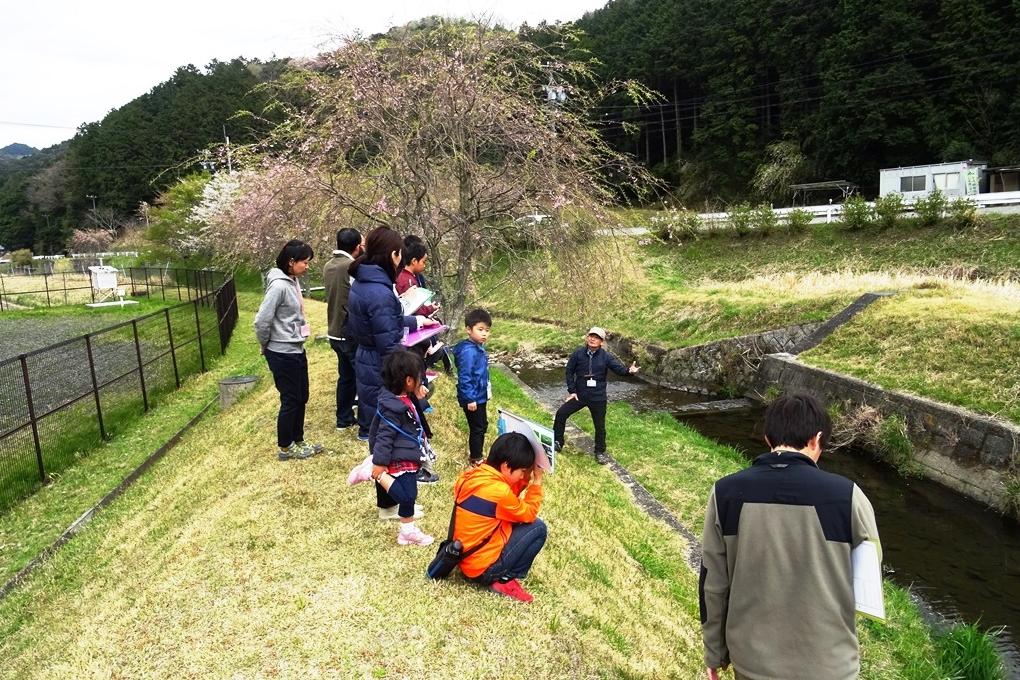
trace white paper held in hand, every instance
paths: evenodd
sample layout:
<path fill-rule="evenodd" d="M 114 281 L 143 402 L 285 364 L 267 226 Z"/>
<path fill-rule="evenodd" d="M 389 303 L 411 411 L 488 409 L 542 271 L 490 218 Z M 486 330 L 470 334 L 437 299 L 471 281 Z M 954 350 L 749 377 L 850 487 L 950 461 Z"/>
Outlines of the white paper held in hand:
<path fill-rule="evenodd" d="M 536 455 L 536 465 L 546 471 L 555 472 L 555 459 L 556 453 L 552 430 L 545 426 L 523 418 L 503 409 L 497 409 L 498 416 L 497 425 L 497 431 L 500 435 L 510 432 L 519 432 L 528 438 Z"/>
<path fill-rule="evenodd" d="M 433 291 L 419 287 L 411 287 L 398 296 L 402 307 L 403 315 L 408 316 L 412 315 L 419 309 L 433 298 L 435 294 Z"/>
<path fill-rule="evenodd" d="M 884 621 L 885 613 L 881 569 L 877 544 L 872 541 L 863 541 L 851 552 L 851 558 L 855 604 L 855 609 L 863 615 Z"/>

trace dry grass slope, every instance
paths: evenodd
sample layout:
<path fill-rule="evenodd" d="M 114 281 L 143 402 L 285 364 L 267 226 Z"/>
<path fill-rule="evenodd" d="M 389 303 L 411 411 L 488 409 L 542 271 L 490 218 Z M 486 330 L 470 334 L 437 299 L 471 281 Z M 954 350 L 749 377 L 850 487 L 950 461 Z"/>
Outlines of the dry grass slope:
<path fill-rule="evenodd" d="M 312 398 L 308 411 L 309 438 L 326 442 L 331 451 L 310 461 L 280 463 L 272 456 L 277 398 L 267 374 L 253 394 L 229 411 L 201 423 L 159 465 L 0 606 L 0 651 L 5 675 L 12 677 L 262 677 L 489 678 L 697 677 L 701 658 L 695 577 L 682 566 L 686 547 L 677 536 L 636 509 L 624 488 L 606 470 L 585 459 L 566 455 L 548 485 L 544 514 L 551 536 L 527 583 L 537 596 L 534 605 L 522 606 L 455 580 L 428 584 L 422 573 L 434 550 L 402 548 L 394 544 L 395 526 L 377 521 L 370 487 L 345 487 L 346 470 L 363 456 L 366 445 L 332 430 L 334 355 L 321 344 L 310 351 Z M 434 421 L 443 482 L 421 493 L 427 514 L 423 526 L 436 536 L 446 531 L 452 483 L 465 457 L 465 437 L 449 378 L 440 379 Z M 309 303 L 314 327 L 323 328 L 324 305 Z M 250 332 L 250 315 L 243 315 L 238 332 Z M 512 407 L 521 394 L 496 395 Z"/>

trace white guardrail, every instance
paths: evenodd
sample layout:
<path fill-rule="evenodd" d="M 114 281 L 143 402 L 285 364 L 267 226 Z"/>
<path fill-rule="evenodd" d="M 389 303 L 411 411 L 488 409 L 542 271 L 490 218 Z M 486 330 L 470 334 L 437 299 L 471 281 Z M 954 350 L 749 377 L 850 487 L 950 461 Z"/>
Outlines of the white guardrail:
<path fill-rule="evenodd" d="M 965 197 L 974 202 L 978 209 L 996 212 L 998 208 L 1016 208 L 1004 210 L 1001 212 L 1020 212 L 1020 191 L 1014 191 L 972 195 Z M 830 222 L 840 217 L 842 213 L 842 204 L 825 204 L 827 205 L 804 206 L 781 208 L 774 208 L 773 212 L 781 219 L 795 210 L 802 210 L 812 215 L 812 222 Z M 729 212 L 700 213 L 699 217 L 707 223 L 716 222 L 727 222 L 729 218 Z M 909 214 L 914 212 L 913 201 L 904 200 L 903 214 Z M 868 202 L 868 206 L 874 206 L 874 202 Z"/>

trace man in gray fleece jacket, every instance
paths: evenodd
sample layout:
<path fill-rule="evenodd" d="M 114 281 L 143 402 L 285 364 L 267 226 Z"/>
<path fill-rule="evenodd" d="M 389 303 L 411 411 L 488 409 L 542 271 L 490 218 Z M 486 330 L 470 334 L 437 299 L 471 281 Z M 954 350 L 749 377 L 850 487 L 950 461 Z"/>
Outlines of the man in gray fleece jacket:
<path fill-rule="evenodd" d="M 858 677 L 860 665 L 850 551 L 864 541 L 872 541 L 881 549 L 872 505 L 857 485 L 846 478 L 819 470 L 816 464 L 831 431 L 831 420 L 819 401 L 805 394 L 779 397 L 765 413 L 765 436 L 772 451 L 757 457 L 751 467 L 717 481 L 709 497 L 703 534 L 703 553 L 699 592 L 707 677 L 716 679 L 720 670 L 732 663 L 737 679 L 786 680 L 809 679 L 846 680 Z"/>

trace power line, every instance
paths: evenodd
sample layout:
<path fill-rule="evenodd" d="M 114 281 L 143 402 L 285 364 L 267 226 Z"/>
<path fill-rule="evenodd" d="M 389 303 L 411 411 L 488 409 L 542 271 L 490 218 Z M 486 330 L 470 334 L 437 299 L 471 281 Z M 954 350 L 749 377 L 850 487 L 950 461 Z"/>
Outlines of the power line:
<path fill-rule="evenodd" d="M 943 42 L 921 50 L 906 50 L 887 54 L 881 57 L 849 65 L 844 68 L 853 71 L 868 66 L 879 65 L 885 63 L 896 63 L 902 60 L 919 57 L 930 53 L 944 50 L 948 51 L 973 42 L 965 37 L 949 42 Z M 672 108 L 677 105 L 696 104 L 707 99 L 708 95 L 682 99 L 676 102 L 670 101 L 662 103 L 636 106 L 632 104 L 594 106 L 589 108 L 601 110 L 610 110 L 635 108 L 646 109 Z M 752 91 L 789 82 L 803 80 L 804 75 L 790 76 L 730 90 L 727 94 L 733 94 Z M 983 18 L 993 21 L 1006 21 L 1006 19 L 993 12 L 986 12 Z M 770 95 L 767 93 L 731 100 L 735 102 L 757 99 Z M 971 56 L 967 60 L 978 58 L 987 58 L 987 54 Z M 817 72 L 805 75 L 819 77 L 821 73 Z"/>
<path fill-rule="evenodd" d="M 57 129 L 76 130 L 79 128 L 77 127 L 39 123 L 35 123 L 12 121 L 0 120 L 0 124 L 14 126 L 28 127 L 45 128 Z"/>
<path fill-rule="evenodd" d="M 830 83 L 819 84 L 786 91 L 786 96 L 800 94 L 805 95 L 812 94 L 801 98 L 789 99 L 772 94 L 768 98 L 776 97 L 777 101 L 742 108 L 742 112 L 747 113 L 772 108 L 782 109 L 794 105 L 820 101 L 834 93 L 822 91 L 818 94 L 813 94 L 827 87 Z M 919 79 L 911 82 L 910 86 L 915 87 L 943 80 L 968 77 L 983 72 L 985 55 L 976 55 L 972 57 L 958 60 L 953 64 L 957 66 L 977 61 L 982 62 L 963 71 Z M 638 125 L 663 124 L 658 111 L 644 110 L 625 120 L 612 119 L 598 122 L 611 123 L 629 123 Z M 703 107 L 700 112 L 682 116 L 670 116 L 664 122 L 692 121 L 723 115 L 733 115 L 726 111 L 706 111 Z M 698 101 L 716 108 L 748 101 L 766 98 L 764 96 L 730 100 L 714 100 L 709 97 Z M 901 84 L 894 83 L 855 89 L 851 92 L 856 95 L 879 92 L 895 88 L 901 88 Z M 997 84 L 1011 81 L 1010 76 L 996 80 L 982 79 L 982 84 Z M 931 94 L 922 90 L 918 94 Z M 691 106 L 682 106 L 686 109 Z"/>

